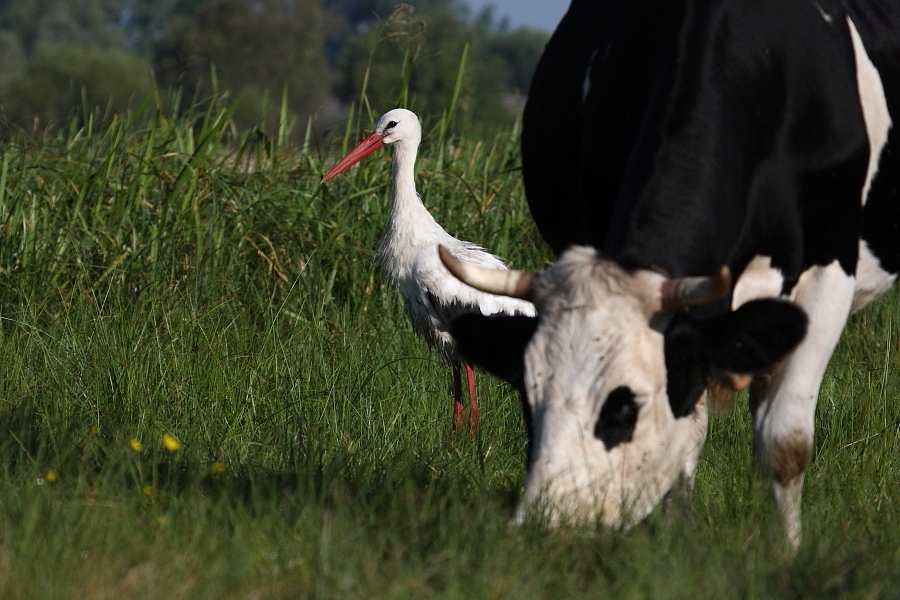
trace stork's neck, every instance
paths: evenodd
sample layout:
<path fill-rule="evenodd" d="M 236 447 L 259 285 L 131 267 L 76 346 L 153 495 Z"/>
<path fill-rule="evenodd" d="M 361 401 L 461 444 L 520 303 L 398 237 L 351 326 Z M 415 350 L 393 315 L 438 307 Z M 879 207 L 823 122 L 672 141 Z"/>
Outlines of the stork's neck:
<path fill-rule="evenodd" d="M 390 201 L 388 228 L 389 233 L 399 227 L 411 229 L 411 234 L 424 233 L 432 226 L 439 227 L 425 208 L 416 191 L 414 172 L 418 144 L 417 140 L 400 140 L 394 144 L 392 163 L 392 181 Z"/>
<path fill-rule="evenodd" d="M 427 245 L 434 245 L 441 242 L 447 235 L 426 209 L 416 191 L 414 175 L 414 168 L 417 152 L 418 140 L 401 140 L 393 143 L 392 172 L 392 180 L 388 223 L 379 250 L 382 265 L 392 278 L 402 277 L 409 268 L 418 252 L 414 250 Z"/>
<path fill-rule="evenodd" d="M 391 219 L 399 218 L 407 211 L 415 211 L 420 207 L 424 210 L 416 191 L 414 175 L 414 169 L 417 153 L 417 144 L 410 140 L 402 140 L 393 144 L 392 170 L 392 181 L 390 203 Z"/>

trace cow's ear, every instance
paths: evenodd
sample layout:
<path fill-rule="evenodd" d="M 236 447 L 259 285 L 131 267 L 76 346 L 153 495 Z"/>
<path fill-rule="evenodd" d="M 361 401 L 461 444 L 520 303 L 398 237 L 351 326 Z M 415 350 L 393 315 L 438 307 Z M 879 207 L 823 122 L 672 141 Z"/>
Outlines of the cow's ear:
<path fill-rule="evenodd" d="M 696 319 L 684 310 L 673 314 L 665 334 L 664 352 L 667 375 L 667 393 L 672 411 L 676 418 L 685 417 L 693 412 L 695 406 L 706 386 L 706 375 L 709 368 L 703 352 L 701 329 Z"/>
<path fill-rule="evenodd" d="M 459 353 L 464 360 L 508 382 L 521 391 L 523 390 L 524 370 L 524 352 L 537 326 L 538 321 L 537 317 L 513 316 L 488 316 L 472 313 L 462 315 L 452 320 L 450 329 Z"/>
<path fill-rule="evenodd" d="M 797 347 L 806 334 L 808 320 L 804 311 L 791 302 L 774 299 L 761 299 L 747 302 L 736 310 L 708 319 L 698 321 L 703 352 L 711 366 L 734 373 L 755 374 L 769 369 Z"/>

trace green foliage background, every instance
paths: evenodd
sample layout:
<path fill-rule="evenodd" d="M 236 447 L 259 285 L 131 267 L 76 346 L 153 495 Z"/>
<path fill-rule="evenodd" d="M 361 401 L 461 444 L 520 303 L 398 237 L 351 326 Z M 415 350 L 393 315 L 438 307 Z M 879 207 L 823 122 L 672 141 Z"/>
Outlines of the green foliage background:
<path fill-rule="evenodd" d="M 506 128 L 515 120 L 547 34 L 524 29 L 510 30 L 494 21 L 489 9 L 473 17 L 462 0 L 421 0 L 410 5 L 371 0 L 0 0 L 0 104 L 3 110 L 1 123 L 37 131 L 58 126 L 63 116 L 83 119 L 88 112 L 101 116 L 138 107 L 153 85 L 159 96 L 177 104 L 166 108 L 184 110 L 225 91 L 240 100 L 233 118 L 239 129 L 256 125 L 260 115 L 267 112 L 263 127 L 275 128 L 284 89 L 288 114 L 302 124 L 312 118 L 317 132 L 337 124 L 365 87 L 367 108 L 379 114 L 406 101 L 413 110 L 440 113 L 448 104 L 462 54 L 468 52 L 459 110 L 477 127 Z M 399 96 L 397 73 L 402 70 L 408 94 Z"/>

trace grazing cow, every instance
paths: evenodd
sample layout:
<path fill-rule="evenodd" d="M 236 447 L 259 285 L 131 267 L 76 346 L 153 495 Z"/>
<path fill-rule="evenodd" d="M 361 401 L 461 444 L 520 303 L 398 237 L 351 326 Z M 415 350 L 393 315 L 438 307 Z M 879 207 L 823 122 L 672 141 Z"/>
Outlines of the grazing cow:
<path fill-rule="evenodd" d="M 815 404 L 824 371 L 849 314 L 891 287 L 900 270 L 900 138 L 891 124 L 900 112 L 900 2 L 892 0 L 574 0 L 540 60 L 525 109 L 522 144 L 525 191 L 538 228 L 560 258 L 541 274 L 494 274 L 446 261 L 457 276 L 484 290 L 532 299 L 539 318 L 467 316 L 456 321 L 453 331 L 466 358 L 514 383 L 521 389 L 530 438 L 526 484 L 516 518 L 541 509 L 552 521 L 598 519 L 608 526 L 626 526 L 641 519 L 681 482 L 689 489 L 706 431 L 706 399 L 711 382 L 725 382 L 734 390 L 749 385 L 756 457 L 769 474 L 789 545 L 799 545 L 802 482 L 813 438 Z"/>

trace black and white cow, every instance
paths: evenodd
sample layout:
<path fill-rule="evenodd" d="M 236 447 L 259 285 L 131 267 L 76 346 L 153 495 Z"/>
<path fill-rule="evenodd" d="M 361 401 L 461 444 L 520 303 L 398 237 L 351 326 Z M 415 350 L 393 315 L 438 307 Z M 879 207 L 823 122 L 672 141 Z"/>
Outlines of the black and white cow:
<path fill-rule="evenodd" d="M 552 519 L 597 519 L 610 526 L 628 525 L 642 518 L 681 481 L 691 482 L 706 432 L 706 389 L 710 380 L 728 381 L 738 390 L 756 376 L 750 389 L 756 454 L 763 469 L 772 474 L 774 493 L 789 544 L 799 544 L 802 482 L 813 438 L 815 404 L 824 371 L 849 314 L 889 288 L 900 273 L 900 138 L 891 124 L 900 112 L 900 1 L 886 0 L 574 0 L 540 60 L 525 109 L 522 148 L 527 197 L 538 228 L 560 258 L 539 275 L 507 274 L 497 282 L 492 273 L 445 261 L 457 276 L 487 291 L 529 297 L 538 308 L 538 319 L 463 317 L 453 328 L 465 355 L 520 387 L 530 433 L 529 463 L 518 518 L 539 507 Z"/>

